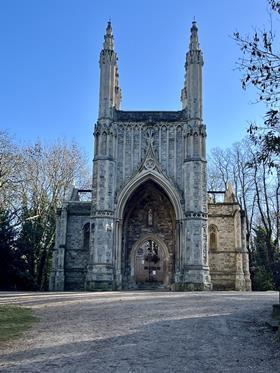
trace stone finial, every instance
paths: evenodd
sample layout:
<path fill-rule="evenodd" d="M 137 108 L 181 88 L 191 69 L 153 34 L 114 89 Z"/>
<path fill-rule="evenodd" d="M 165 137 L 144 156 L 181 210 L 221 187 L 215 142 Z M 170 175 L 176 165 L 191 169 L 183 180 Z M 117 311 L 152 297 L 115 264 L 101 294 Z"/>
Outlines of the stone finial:
<path fill-rule="evenodd" d="M 109 21 L 106 28 L 106 33 L 104 37 L 104 41 L 103 48 L 105 50 L 114 50 L 114 39 L 112 29 L 111 21 Z"/>
<path fill-rule="evenodd" d="M 213 195 L 209 194 L 208 195 L 208 203 L 212 203 L 211 204 L 215 203 L 215 201 Z"/>
<path fill-rule="evenodd" d="M 236 200 L 232 185 L 228 182 L 226 185 L 226 191 L 224 197 L 224 202 L 231 203 L 236 202 Z"/>
<path fill-rule="evenodd" d="M 66 199 L 67 203 L 69 201 L 78 201 L 79 199 L 78 190 L 75 185 L 76 184 L 72 184 L 70 188 L 69 187 L 68 195 L 67 195 Z"/>
<path fill-rule="evenodd" d="M 111 20 L 109 20 L 107 24 L 106 30 L 106 34 L 108 35 L 112 35 L 112 29 Z"/>
<path fill-rule="evenodd" d="M 198 28 L 195 21 L 192 22 L 191 32 L 189 48 L 189 50 L 199 50 L 198 33 Z"/>

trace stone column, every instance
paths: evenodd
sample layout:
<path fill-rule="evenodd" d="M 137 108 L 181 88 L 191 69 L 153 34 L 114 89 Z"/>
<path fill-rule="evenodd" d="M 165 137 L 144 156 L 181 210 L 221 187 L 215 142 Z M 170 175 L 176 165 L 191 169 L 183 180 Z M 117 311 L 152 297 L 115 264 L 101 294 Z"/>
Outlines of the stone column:
<path fill-rule="evenodd" d="M 180 221 L 176 221 L 176 235 L 175 240 L 176 244 L 175 253 L 175 278 L 174 280 L 175 284 L 180 284 L 182 281 L 182 255 L 181 251 L 182 227 L 182 222 Z"/>
<path fill-rule="evenodd" d="M 200 121 L 190 120 L 185 131 L 185 136 L 190 139 L 188 143 L 193 145 L 192 149 L 187 149 L 183 166 L 184 184 L 184 195 L 186 220 L 184 223 L 184 271 L 182 288 L 186 290 L 202 290 L 211 288 L 211 283 L 208 263 L 207 246 L 207 218 L 207 192 L 206 161 L 202 153 L 205 146 L 204 144 L 206 135 L 205 126 L 199 125 Z"/>
<path fill-rule="evenodd" d="M 245 283 L 245 289 L 246 291 L 250 291 L 252 290 L 251 285 L 251 281 L 249 267 L 249 256 L 248 252 L 243 252 L 243 256 L 242 260 L 243 264 L 243 268 Z"/>
<path fill-rule="evenodd" d="M 249 266 L 249 254 L 247 249 L 246 236 L 246 230 L 245 215 L 243 211 L 241 213 L 241 238 L 243 251 L 242 258 L 243 265 L 243 269 L 245 284 L 245 290 L 250 291 L 251 291 L 251 282 Z"/>
<path fill-rule="evenodd" d="M 241 217 L 240 208 L 238 204 L 237 204 L 233 206 L 234 214 L 234 219 L 235 239 L 236 261 L 236 271 L 235 286 L 235 290 L 239 290 L 241 291 L 245 290 L 245 282 L 243 268 L 243 256 L 244 250 L 242 236 L 242 230 Z"/>
<path fill-rule="evenodd" d="M 65 251 L 66 247 L 67 225 L 68 216 L 67 215 L 67 204 L 64 204 L 61 211 L 61 215 L 59 221 L 58 223 L 57 221 L 57 233 L 56 233 L 58 238 L 57 245 L 57 264 L 55 272 L 54 289 L 52 290 L 59 291 L 63 291 L 64 289 L 65 274 L 64 273 Z"/>
<path fill-rule="evenodd" d="M 90 251 L 90 259 L 87 272 L 86 281 L 86 290 L 112 290 L 114 286 L 113 265 L 113 245 L 114 219 L 114 209 L 115 179 L 115 163 L 113 151 L 113 146 L 115 134 L 113 130 L 113 123 L 109 120 L 99 120 L 97 126 L 95 133 L 100 133 L 103 142 L 99 148 L 98 154 L 95 154 L 93 172 L 93 202 L 91 216 L 91 226 L 94 227 L 94 232 L 91 230 Z"/>
<path fill-rule="evenodd" d="M 117 219 L 115 225 L 115 240 L 114 247 L 115 245 L 114 265 L 115 271 L 114 276 L 115 286 L 115 290 L 121 290 L 122 288 L 122 275 L 121 266 L 122 266 L 121 259 L 122 261 L 121 254 L 121 247 L 122 241 L 121 243 L 122 238 L 123 220 L 119 219 Z"/>
<path fill-rule="evenodd" d="M 243 269 L 243 255 L 242 251 L 238 252 L 238 250 L 236 253 L 236 266 L 235 285 L 235 290 L 241 291 L 245 290 L 245 285 Z"/>

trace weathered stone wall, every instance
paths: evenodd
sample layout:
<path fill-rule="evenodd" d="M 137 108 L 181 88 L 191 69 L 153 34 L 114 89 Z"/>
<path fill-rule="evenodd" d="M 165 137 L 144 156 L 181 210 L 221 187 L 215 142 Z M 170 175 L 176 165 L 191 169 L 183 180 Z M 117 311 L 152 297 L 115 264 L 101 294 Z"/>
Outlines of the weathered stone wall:
<path fill-rule="evenodd" d="M 246 265 L 243 269 L 243 261 L 248 260 L 248 254 L 242 240 L 241 210 L 239 204 L 234 202 L 232 203 L 210 203 L 208 206 L 209 215 L 208 216 L 208 221 L 209 237 L 211 232 L 215 232 L 216 238 L 216 245 L 211 245 L 211 241 L 209 238 L 209 262 L 211 278 L 214 290 L 249 290 L 245 282 L 245 277 L 248 276 L 248 271 Z"/>
<path fill-rule="evenodd" d="M 147 130 L 152 128 L 153 146 L 157 159 L 161 165 L 162 169 L 166 174 L 180 190 L 182 193 L 183 189 L 182 170 L 184 151 L 183 122 L 155 122 L 152 124 L 145 122 L 115 122 L 114 125 L 117 131 L 116 148 L 117 170 L 116 180 L 117 190 L 120 190 L 124 183 L 137 171 L 140 166 L 142 161 L 145 157 L 147 146 Z"/>
<path fill-rule="evenodd" d="M 73 202 L 68 204 L 67 213 L 66 247 L 64 261 L 64 290 L 85 290 L 85 279 L 89 254 L 89 227 L 90 211 L 91 205 L 88 203 Z"/>

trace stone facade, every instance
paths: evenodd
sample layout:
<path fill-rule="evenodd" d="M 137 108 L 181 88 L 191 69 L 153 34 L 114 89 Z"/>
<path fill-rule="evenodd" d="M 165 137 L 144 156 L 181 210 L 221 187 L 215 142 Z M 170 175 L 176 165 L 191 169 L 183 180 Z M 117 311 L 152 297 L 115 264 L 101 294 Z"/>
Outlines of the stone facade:
<path fill-rule="evenodd" d="M 248 253 L 246 247 L 245 220 L 243 212 L 237 202 L 230 186 L 228 186 L 224 196 L 224 201 L 215 203 L 213 199 L 209 198 L 208 209 L 208 226 L 209 248 L 209 264 L 212 282 L 214 290 L 251 290 L 251 284 L 249 266 Z"/>
<path fill-rule="evenodd" d="M 53 258 L 53 266 L 50 281 L 50 290 L 115 290 L 158 286 L 176 290 L 199 290 L 220 289 L 250 290 L 250 282 L 242 213 L 229 186 L 225 196 L 225 203 L 214 203 L 207 195 L 206 129 L 202 119 L 202 76 L 203 56 L 199 47 L 196 22 L 192 24 L 189 50 L 186 56 L 186 71 L 184 87 L 181 93 L 182 110 L 171 112 L 137 112 L 120 110 L 121 92 L 118 82 L 117 56 L 114 50 L 112 28 L 109 21 L 106 31 L 103 48 L 100 55 L 100 95 L 99 116 L 94 130 L 95 142 L 93 166 L 92 200 L 84 203 L 79 198 L 79 191 L 74 189 L 70 198 L 58 212 L 56 242 Z"/>

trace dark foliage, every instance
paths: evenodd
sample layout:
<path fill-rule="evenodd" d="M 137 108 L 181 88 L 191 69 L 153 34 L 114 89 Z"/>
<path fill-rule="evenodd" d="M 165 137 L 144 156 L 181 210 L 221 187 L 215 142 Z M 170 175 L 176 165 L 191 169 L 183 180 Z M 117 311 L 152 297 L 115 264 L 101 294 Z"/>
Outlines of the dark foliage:
<path fill-rule="evenodd" d="M 16 272 L 15 259 L 16 255 L 15 244 L 15 232 L 12 227 L 9 214 L 6 211 L 2 210 L 0 212 L 0 290 L 9 290 L 15 288 L 15 280 Z"/>
<path fill-rule="evenodd" d="M 254 244 L 252 249 L 251 258 L 251 270 L 252 290 L 278 290 L 280 286 L 280 259 L 279 254 L 277 250 L 276 244 L 273 242 L 268 243 L 268 239 L 266 230 L 262 226 L 258 226 L 255 230 Z M 273 252 L 269 252 L 270 249 Z"/>
<path fill-rule="evenodd" d="M 16 240 L 17 232 L 13 227 L 11 215 L 9 212 L 2 210 L 0 212 L 0 290 L 29 290 L 34 289 L 32 275 L 31 277 L 27 269 L 27 261 L 23 251 L 17 245 L 17 238 Z"/>

